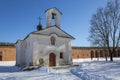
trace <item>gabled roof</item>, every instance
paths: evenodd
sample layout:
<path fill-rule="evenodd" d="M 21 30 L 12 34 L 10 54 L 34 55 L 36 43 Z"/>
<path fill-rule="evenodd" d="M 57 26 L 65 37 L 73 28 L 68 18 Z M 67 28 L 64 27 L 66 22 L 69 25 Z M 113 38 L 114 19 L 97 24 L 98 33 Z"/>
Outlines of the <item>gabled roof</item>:
<path fill-rule="evenodd" d="M 60 11 L 58 11 L 60 10 L 55 7 L 51 7 L 53 8 L 50 8 L 46 10 L 45 9 L 45 14 L 48 10 L 53 9 L 57 10 L 62 16 L 62 12 Z"/>
<path fill-rule="evenodd" d="M 34 31 L 28 34 L 24 39 L 25 41 L 29 36 L 31 34 L 39 35 L 43 35 L 50 36 L 46 34 L 43 34 L 40 32 L 45 31 L 51 28 L 55 28 L 61 31 L 65 34 L 69 36 L 64 37 L 66 36 L 62 36 L 56 35 L 59 37 L 67 38 L 74 39 L 76 39 L 70 35 L 60 28 L 59 28 L 56 26 L 52 27 L 48 27 L 42 30 L 38 31 Z M 19 40 L 17 40 L 15 44 L 18 43 Z M 53 32 L 53 34 L 54 34 L 54 33 Z"/>
<path fill-rule="evenodd" d="M 61 29 L 56 26 L 53 27 L 49 27 L 39 31 L 32 32 L 31 34 L 42 35 L 47 35 L 48 36 L 53 33 L 54 34 L 55 34 L 59 37 L 69 38 L 72 39 L 76 39 Z M 55 29 L 53 28 L 57 29 L 63 33 L 63 35 L 60 35 L 55 32 L 55 31 L 49 34 L 44 33 L 48 31 L 46 30 L 50 30 L 50 28 L 51 28 Z"/>

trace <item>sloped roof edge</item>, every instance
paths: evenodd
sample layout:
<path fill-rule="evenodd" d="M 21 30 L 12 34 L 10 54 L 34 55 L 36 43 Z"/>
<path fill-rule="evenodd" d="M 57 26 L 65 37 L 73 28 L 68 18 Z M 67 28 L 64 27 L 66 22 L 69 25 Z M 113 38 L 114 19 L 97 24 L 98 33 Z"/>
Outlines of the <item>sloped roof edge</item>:
<path fill-rule="evenodd" d="M 71 39 L 75 39 L 75 38 L 66 32 L 60 28 L 58 28 L 55 24 L 54 27 L 56 27 L 58 29 L 71 37 Z M 31 32 L 30 34 L 33 34 L 38 31 L 33 31 L 35 32 Z M 52 27 L 48 27 L 44 29 L 42 29 L 45 30 L 50 28 Z M 41 31 L 42 31 L 42 30 L 41 30 Z"/>
<path fill-rule="evenodd" d="M 45 10 L 45 13 L 49 10 L 53 8 L 53 9 L 56 9 L 59 13 L 60 11 L 61 16 L 62 14 L 62 12 L 58 9 L 56 7 L 52 7 L 52 8 L 47 8 L 49 9 Z"/>

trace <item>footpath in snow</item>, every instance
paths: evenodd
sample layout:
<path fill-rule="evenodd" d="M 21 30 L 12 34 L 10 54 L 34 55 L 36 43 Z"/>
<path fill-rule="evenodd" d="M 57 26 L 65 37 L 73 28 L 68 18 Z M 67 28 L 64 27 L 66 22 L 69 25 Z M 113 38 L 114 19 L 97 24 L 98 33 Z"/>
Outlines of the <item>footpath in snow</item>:
<path fill-rule="evenodd" d="M 108 62 L 104 61 L 103 60 L 103 59 L 100 61 L 95 60 L 91 62 L 90 61 L 88 62 L 80 62 L 82 63 L 77 62 L 77 64 L 80 64 L 79 67 L 77 67 L 71 70 L 72 73 L 77 76 L 83 80 L 120 80 L 120 58 L 115 58 L 113 62 L 107 61 Z"/>

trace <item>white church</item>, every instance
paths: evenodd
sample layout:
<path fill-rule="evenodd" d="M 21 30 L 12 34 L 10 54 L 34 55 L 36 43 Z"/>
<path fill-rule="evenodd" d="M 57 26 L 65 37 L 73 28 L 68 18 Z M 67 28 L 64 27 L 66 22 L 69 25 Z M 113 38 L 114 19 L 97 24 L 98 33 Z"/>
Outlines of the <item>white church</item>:
<path fill-rule="evenodd" d="M 68 65 L 72 64 L 72 57 L 71 40 L 72 40 L 75 38 L 73 37 L 64 31 L 60 28 L 60 17 L 62 14 L 56 7 L 48 9 L 45 11 L 46 15 L 46 28 L 43 29 L 41 24 L 40 23 L 37 27 L 37 31 L 32 32 L 26 36 L 23 40 L 18 40 L 16 43 L 16 65 L 21 67 L 30 66 L 57 66 Z M 53 25 L 52 26 L 52 22 L 53 20 L 55 24 Z"/>

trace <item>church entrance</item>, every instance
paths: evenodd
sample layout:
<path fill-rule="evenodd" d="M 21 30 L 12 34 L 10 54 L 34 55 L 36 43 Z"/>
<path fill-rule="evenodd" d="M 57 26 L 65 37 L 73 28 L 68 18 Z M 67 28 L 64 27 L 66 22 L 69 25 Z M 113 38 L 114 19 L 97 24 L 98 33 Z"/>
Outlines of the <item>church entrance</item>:
<path fill-rule="evenodd" d="M 56 55 L 54 53 L 50 53 L 49 56 L 49 66 L 56 66 Z"/>

